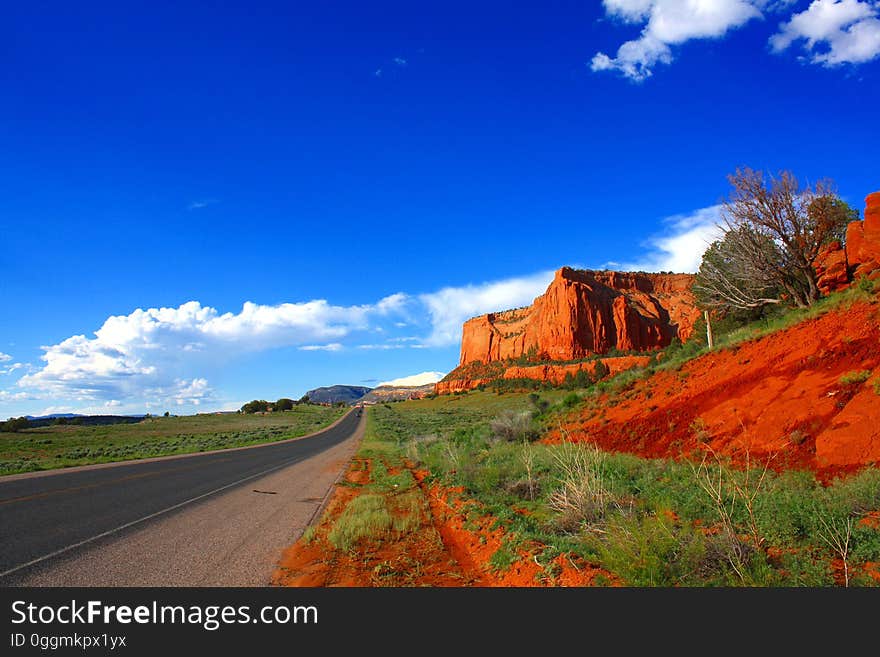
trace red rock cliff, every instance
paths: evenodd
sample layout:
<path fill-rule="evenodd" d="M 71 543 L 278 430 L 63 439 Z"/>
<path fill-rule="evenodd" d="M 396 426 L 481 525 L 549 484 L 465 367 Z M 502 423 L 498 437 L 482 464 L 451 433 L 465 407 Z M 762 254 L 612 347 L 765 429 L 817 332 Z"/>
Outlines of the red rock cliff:
<path fill-rule="evenodd" d="M 544 295 L 538 297 L 530 307 L 485 315 L 471 319 L 464 323 L 460 365 L 478 361 L 485 363 L 522 356 L 530 352 L 554 360 L 576 359 L 613 349 L 643 351 L 667 346 L 675 336 L 685 340 L 692 334 L 694 323 L 699 316 L 690 290 L 694 277 L 687 274 L 655 274 L 624 272 L 575 270 L 565 267 L 559 270 Z"/>
<path fill-rule="evenodd" d="M 863 276 L 874 278 L 880 275 L 880 218 L 880 191 L 866 196 L 866 206 L 864 220 L 849 222 L 846 232 L 846 244 L 842 246 L 839 241 L 831 242 L 820 252 L 814 265 L 818 276 L 817 285 L 824 294 L 845 288 L 853 281 Z"/>
<path fill-rule="evenodd" d="M 846 249 L 847 259 L 854 278 L 869 274 L 880 269 L 880 192 L 876 192 L 867 196 L 864 220 L 850 223 L 847 228 L 846 239 Z"/>

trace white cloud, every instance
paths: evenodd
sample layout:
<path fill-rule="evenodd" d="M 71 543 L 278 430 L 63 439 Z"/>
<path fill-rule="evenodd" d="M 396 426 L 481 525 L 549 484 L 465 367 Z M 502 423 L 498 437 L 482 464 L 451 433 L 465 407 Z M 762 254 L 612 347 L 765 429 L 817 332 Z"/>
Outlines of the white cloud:
<path fill-rule="evenodd" d="M 0 362 L 7 362 L 13 360 L 13 358 L 11 355 L 0 352 Z"/>
<path fill-rule="evenodd" d="M 298 348 L 299 350 L 306 351 L 325 351 L 332 352 L 339 351 L 343 348 L 341 343 L 328 343 L 330 344 L 316 345 L 305 345 Z"/>
<path fill-rule="evenodd" d="M 0 401 L 8 402 L 13 401 L 22 401 L 36 399 L 33 395 L 24 391 L 13 392 L 6 390 L 0 390 Z"/>
<path fill-rule="evenodd" d="M 215 204 L 219 202 L 215 199 L 204 199 L 195 201 L 189 204 L 188 208 L 190 211 L 202 209 Z"/>
<path fill-rule="evenodd" d="M 386 386 L 393 386 L 397 387 L 406 386 L 421 386 L 435 383 L 444 377 L 446 373 L 435 371 L 428 371 L 417 374 L 403 377 L 384 382 L 378 384 L 377 387 Z"/>
<path fill-rule="evenodd" d="M 503 280 L 459 287 L 448 287 L 432 293 L 419 295 L 419 299 L 426 305 L 432 326 L 432 331 L 424 343 L 431 346 L 443 346 L 455 344 L 460 341 L 462 323 L 470 317 L 498 310 L 530 305 L 536 297 L 544 293 L 552 280 L 555 272 L 551 270 L 525 276 L 511 278 Z"/>
<path fill-rule="evenodd" d="M 814 0 L 807 9 L 792 16 L 791 20 L 780 25 L 780 31 L 769 39 L 771 47 L 776 53 L 788 49 L 795 41 L 804 40 L 803 46 L 811 62 L 831 67 L 848 63 L 856 64 L 866 62 L 880 56 L 880 3 L 858 0 Z"/>
<path fill-rule="evenodd" d="M 212 394 L 202 372 L 238 356 L 257 351 L 285 346 L 297 346 L 305 350 L 335 351 L 343 348 L 339 340 L 357 331 L 367 330 L 372 320 L 392 314 L 402 309 L 407 300 L 406 295 L 394 294 L 373 304 L 350 306 L 334 306 L 323 300 L 269 306 L 246 302 L 239 313 L 221 313 L 194 300 L 175 308 L 138 309 L 128 315 L 110 316 L 92 337 L 76 335 L 44 349 L 43 368 L 18 380 L 18 386 L 37 395 L 82 401 L 146 399 L 152 403 L 200 404 Z"/>
<path fill-rule="evenodd" d="M 0 375 L 7 375 L 12 373 L 17 370 L 24 368 L 25 366 L 24 364 L 16 362 L 4 367 L 5 366 L 0 366 Z"/>
<path fill-rule="evenodd" d="M 647 240 L 649 252 L 636 261 L 618 265 L 621 270 L 644 271 L 696 272 L 699 268 L 703 253 L 711 242 L 721 237 L 721 230 L 719 226 L 721 206 L 717 205 L 697 210 L 692 213 L 672 216 L 663 221 L 668 228 L 665 234 Z"/>
<path fill-rule="evenodd" d="M 214 394 L 205 378 L 194 378 L 191 380 L 176 380 L 173 392 L 173 397 L 177 405 L 181 406 L 190 404 L 197 406 L 204 402 L 213 400 Z"/>
<path fill-rule="evenodd" d="M 790 4 L 795 0 L 677 0 L 603 0 L 606 14 L 626 24 L 641 25 L 642 29 L 639 38 L 624 42 L 613 57 L 601 52 L 596 53 L 591 62 L 591 70 L 596 71 L 616 71 L 634 81 L 642 81 L 651 76 L 657 64 L 670 64 L 673 60 L 673 47 L 695 39 L 714 39 L 723 37 L 730 31 L 741 27 L 753 19 L 762 18 L 762 10 L 774 11 Z"/>

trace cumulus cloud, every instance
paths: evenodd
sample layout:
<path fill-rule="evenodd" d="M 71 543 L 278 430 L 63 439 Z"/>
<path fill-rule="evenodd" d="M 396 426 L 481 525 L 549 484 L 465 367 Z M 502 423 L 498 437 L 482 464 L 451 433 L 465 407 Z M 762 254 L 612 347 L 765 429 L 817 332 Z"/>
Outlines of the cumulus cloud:
<path fill-rule="evenodd" d="M 618 267 L 625 270 L 658 271 L 670 271 L 680 273 L 693 273 L 699 269 L 702 256 L 711 242 L 721 237 L 722 232 L 718 225 L 721 219 L 721 205 L 715 205 L 686 214 L 669 217 L 663 222 L 666 227 L 664 233 L 648 240 L 646 244 L 648 251 L 643 257 L 632 262 L 622 264 Z"/>
<path fill-rule="evenodd" d="M 793 15 L 789 21 L 780 25 L 780 31 L 770 39 L 771 48 L 776 52 L 786 51 L 793 43 L 802 41 L 807 58 L 813 63 L 831 67 L 849 63 L 856 64 L 869 61 L 880 56 L 880 3 L 860 0 L 814 0 L 806 10 Z"/>
<path fill-rule="evenodd" d="M 335 351 L 342 347 L 339 339 L 368 328 L 373 318 L 386 316 L 402 308 L 406 300 L 406 295 L 396 294 L 367 305 L 335 306 L 323 300 L 269 306 L 246 302 L 239 313 L 220 313 L 217 309 L 192 301 L 175 308 L 138 309 L 127 315 L 111 316 L 91 337 L 76 335 L 44 348 L 44 367 L 18 380 L 19 387 L 46 396 L 83 401 L 138 398 L 196 405 L 212 397 L 210 388 L 200 372 L 247 353 L 284 346 L 295 346 L 307 350 Z"/>
<path fill-rule="evenodd" d="M 756 19 L 763 19 L 765 14 L 780 12 L 795 4 L 798 0 L 603 0 L 606 16 L 622 24 L 641 28 L 638 38 L 624 42 L 613 57 L 601 51 L 596 53 L 589 64 L 593 71 L 614 71 L 633 81 L 640 82 L 651 76 L 657 64 L 671 64 L 675 57 L 674 48 L 692 40 L 707 39 L 718 39 Z"/>
<path fill-rule="evenodd" d="M 386 386 L 393 386 L 397 387 L 404 386 L 421 386 L 435 383 L 444 377 L 446 373 L 435 371 L 428 371 L 421 373 L 403 377 L 379 383 L 377 387 Z"/>
<path fill-rule="evenodd" d="M 655 65 L 672 63 L 673 57 L 672 47 L 694 39 L 719 38 L 753 19 L 762 17 L 760 7 L 768 4 L 760 0 L 602 0 L 607 15 L 624 23 L 642 26 L 639 38 L 622 43 L 614 57 L 601 52 L 596 53 L 591 62 L 591 70 L 596 71 L 616 71 L 634 81 L 641 81 L 651 76 Z"/>
<path fill-rule="evenodd" d="M 36 399 L 30 392 L 20 391 L 15 392 L 7 390 L 0 390 L 0 401 L 6 402 L 30 400 Z"/>
<path fill-rule="evenodd" d="M 493 311 L 523 306 L 531 304 L 534 298 L 544 293 L 554 275 L 554 270 L 549 270 L 525 276 L 515 277 L 503 280 L 459 287 L 446 287 L 436 292 L 420 295 L 419 298 L 426 307 L 431 321 L 432 328 L 431 333 L 425 340 L 425 344 L 432 346 L 443 346 L 455 344 L 460 340 L 462 323 L 470 317 Z"/>
<path fill-rule="evenodd" d="M 13 360 L 13 356 L 0 352 L 0 362 L 7 362 Z"/>

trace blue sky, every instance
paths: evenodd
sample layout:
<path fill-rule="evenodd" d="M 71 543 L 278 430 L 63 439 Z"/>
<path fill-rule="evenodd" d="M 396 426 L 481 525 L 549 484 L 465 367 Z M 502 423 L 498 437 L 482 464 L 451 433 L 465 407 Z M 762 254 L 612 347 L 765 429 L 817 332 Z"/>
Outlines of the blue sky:
<path fill-rule="evenodd" d="M 49 411 L 132 412 L 233 408 L 254 397 L 299 396 L 311 387 L 337 383 L 370 384 L 427 371 L 445 372 L 457 365 L 459 323 L 472 314 L 531 302 L 560 265 L 693 270 L 727 188 L 726 175 L 741 165 L 835 179 L 842 196 L 861 210 L 865 194 L 880 189 L 876 152 L 880 98 L 880 6 L 875 0 L 702 0 L 697 11 L 693 0 L 608 0 L 534 3 L 307 3 L 172 3 L 20 3 L 6 7 L 0 37 L 0 417 Z"/>

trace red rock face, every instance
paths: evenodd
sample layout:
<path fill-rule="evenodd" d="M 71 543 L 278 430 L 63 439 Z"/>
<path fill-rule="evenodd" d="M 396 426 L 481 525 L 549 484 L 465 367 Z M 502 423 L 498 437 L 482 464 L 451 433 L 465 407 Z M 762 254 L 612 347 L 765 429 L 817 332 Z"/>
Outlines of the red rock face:
<path fill-rule="evenodd" d="M 876 192 L 867 196 L 864 220 L 852 222 L 847 226 L 846 241 L 846 253 L 851 274 L 853 279 L 873 274 L 880 268 L 880 192 Z"/>
<path fill-rule="evenodd" d="M 580 371 L 585 371 L 591 374 L 595 374 L 599 362 L 603 363 L 609 375 L 615 375 L 623 371 L 633 368 L 646 366 L 650 360 L 651 356 L 623 356 L 595 359 L 578 363 L 529 365 L 511 365 L 503 369 L 498 378 L 507 380 L 514 379 L 530 379 L 559 385 L 565 381 L 566 375 L 575 375 Z M 491 377 L 473 377 L 464 376 L 441 381 L 435 384 L 434 390 L 435 394 L 449 394 L 474 389 L 481 385 L 489 385 L 496 379 Z"/>
<path fill-rule="evenodd" d="M 836 240 L 826 245 L 820 252 L 814 265 L 817 276 L 817 285 L 820 291 L 825 294 L 845 288 L 850 282 L 847 259 L 847 254 L 840 242 Z"/>
<path fill-rule="evenodd" d="M 565 267 L 559 270 L 546 292 L 527 308 L 485 315 L 471 319 L 464 324 L 460 365 L 476 361 L 485 363 L 533 354 L 550 360 L 570 360 L 606 352 L 615 347 L 623 351 L 643 351 L 665 347 L 675 337 L 685 340 L 692 334 L 694 322 L 700 317 L 690 290 L 694 276 L 686 274 L 657 274 L 599 271 L 580 271 Z"/>

